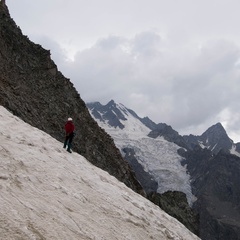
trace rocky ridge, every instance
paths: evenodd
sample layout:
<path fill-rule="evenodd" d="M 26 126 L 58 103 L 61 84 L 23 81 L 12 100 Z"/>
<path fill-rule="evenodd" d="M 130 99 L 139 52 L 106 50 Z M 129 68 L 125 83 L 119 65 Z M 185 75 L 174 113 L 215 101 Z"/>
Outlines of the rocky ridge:
<path fill-rule="evenodd" d="M 0 104 L 22 119 L 26 122 L 46 132 L 58 140 L 63 141 L 64 137 L 64 131 L 63 127 L 67 118 L 71 116 L 74 120 L 76 128 L 76 136 L 74 140 L 73 150 L 80 153 L 95 165 L 107 171 L 134 190 L 144 195 L 144 192 L 128 163 L 124 161 L 118 149 L 116 148 L 112 139 L 103 129 L 99 128 L 96 122 L 92 119 L 84 102 L 69 79 L 63 76 L 55 64 L 51 59 L 50 51 L 43 48 L 38 44 L 31 42 L 28 37 L 23 35 L 21 30 L 10 16 L 9 11 L 4 1 L 1 1 L 0 8 Z"/>

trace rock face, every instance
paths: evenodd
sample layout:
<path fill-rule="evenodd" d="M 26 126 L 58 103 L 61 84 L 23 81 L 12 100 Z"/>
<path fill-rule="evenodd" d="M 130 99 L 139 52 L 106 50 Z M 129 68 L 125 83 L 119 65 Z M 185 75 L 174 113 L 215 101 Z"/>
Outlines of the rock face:
<path fill-rule="evenodd" d="M 163 136 L 167 140 L 175 143 L 185 148 L 187 151 L 178 150 L 180 154 L 182 152 L 186 160 L 183 164 L 186 164 L 187 169 L 191 176 L 191 185 L 193 193 L 197 198 L 196 202 L 194 203 L 193 208 L 199 215 L 199 235 L 201 239 L 206 240 L 210 239 L 212 240 L 227 239 L 236 240 L 240 239 L 240 203 L 240 190 L 239 186 L 240 178 L 239 171 L 240 173 L 239 143 L 235 144 L 233 142 L 228 136 L 221 123 L 217 123 L 206 130 L 202 135 L 198 136 L 191 135 L 181 137 L 169 127 L 162 124 L 162 128 L 157 128 L 148 135 L 152 137 Z M 229 154 L 234 149 L 236 155 Z M 167 211 L 171 216 L 171 209 Z M 175 209 L 174 214 L 178 212 Z"/>
<path fill-rule="evenodd" d="M 192 135 L 188 136 L 183 136 L 183 137 L 187 144 L 190 149 L 192 149 L 195 145 L 199 145 L 206 148 L 210 150 L 214 153 L 217 154 L 220 150 L 224 150 L 228 152 L 232 149 L 233 145 L 233 141 L 229 138 L 225 130 L 221 124 L 222 123 L 217 123 L 209 128 L 200 136 L 196 136 Z"/>
<path fill-rule="evenodd" d="M 192 189 L 194 194 L 197 198 L 197 200 L 192 207 L 199 213 L 200 221 L 200 235 L 201 239 L 209 239 L 213 240 L 222 239 L 228 239 L 235 240 L 240 239 L 240 192 L 239 184 L 240 180 L 240 158 L 220 150 L 217 156 L 207 149 L 203 149 L 199 147 L 195 147 L 194 150 L 185 153 L 187 168 L 192 177 Z"/>
<path fill-rule="evenodd" d="M 189 207 L 186 196 L 184 193 L 177 191 L 169 191 L 162 194 L 161 194 L 154 192 L 148 194 L 148 199 L 157 205 L 162 209 L 168 213 L 170 215 L 177 219 L 182 223 L 190 230 L 197 235 L 199 235 L 199 217 L 197 213 L 191 208 Z"/>
<path fill-rule="evenodd" d="M 28 123 L 48 133 L 58 140 L 64 141 L 64 131 L 63 127 L 67 118 L 72 116 L 76 129 L 76 135 L 73 145 L 73 150 L 80 153 L 95 165 L 107 171 L 131 188 L 135 191 L 144 194 L 141 186 L 137 180 L 134 173 L 126 161 L 124 161 L 119 151 L 115 146 L 111 137 L 105 131 L 98 127 L 97 123 L 91 117 L 85 104 L 69 79 L 65 78 L 51 59 L 50 51 L 43 49 L 40 45 L 32 43 L 27 37 L 23 35 L 20 29 L 11 18 L 7 6 L 0 4 L 0 104 Z"/>
<path fill-rule="evenodd" d="M 148 135 L 149 137 L 156 138 L 160 136 L 163 136 L 167 141 L 172 142 L 176 144 L 181 147 L 186 148 L 187 148 L 187 145 L 185 141 L 182 136 L 179 135 L 178 132 L 173 129 L 172 128 L 172 127 L 164 123 L 160 123 L 155 126 L 155 127 Z"/>

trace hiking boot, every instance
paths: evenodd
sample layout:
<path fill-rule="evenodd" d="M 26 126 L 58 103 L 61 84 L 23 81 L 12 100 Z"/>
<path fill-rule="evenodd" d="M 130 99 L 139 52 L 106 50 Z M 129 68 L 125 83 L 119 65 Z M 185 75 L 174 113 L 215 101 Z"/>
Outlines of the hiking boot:
<path fill-rule="evenodd" d="M 73 152 L 69 149 L 66 150 L 70 153 L 71 153 Z"/>

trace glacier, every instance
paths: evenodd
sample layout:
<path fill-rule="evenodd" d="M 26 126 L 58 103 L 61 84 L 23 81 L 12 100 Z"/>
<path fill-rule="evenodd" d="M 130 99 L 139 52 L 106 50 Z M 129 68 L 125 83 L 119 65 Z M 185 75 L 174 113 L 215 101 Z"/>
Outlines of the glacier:
<path fill-rule="evenodd" d="M 101 119 L 95 118 L 90 108 L 89 111 L 93 118 L 97 121 L 98 125 L 106 131 L 114 140 L 115 144 L 119 149 L 124 157 L 125 153 L 123 151 L 124 148 L 132 148 L 135 152 L 135 156 L 140 164 L 144 167 L 144 170 L 152 175 L 154 179 L 158 184 L 157 193 L 163 193 L 167 191 L 180 191 L 185 193 L 189 204 L 191 205 L 197 198 L 192 194 L 190 182 L 190 176 L 187 172 L 186 166 L 181 163 L 183 159 L 177 152 L 180 147 L 174 143 L 169 142 L 162 137 L 159 137 L 155 139 L 147 136 L 151 130 L 146 126 L 121 103 L 114 104 L 115 106 L 121 112 L 126 120 L 119 119 L 124 128 L 115 127 L 109 124 L 108 119 L 104 120 L 103 113 L 99 112 L 97 113 L 103 117 Z M 114 110 L 112 112 L 114 115 Z"/>

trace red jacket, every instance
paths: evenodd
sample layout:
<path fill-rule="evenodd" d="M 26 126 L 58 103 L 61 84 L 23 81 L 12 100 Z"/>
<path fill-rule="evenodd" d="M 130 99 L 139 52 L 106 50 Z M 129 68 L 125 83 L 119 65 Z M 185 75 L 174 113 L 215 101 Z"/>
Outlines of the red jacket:
<path fill-rule="evenodd" d="M 65 125 L 65 130 L 67 135 L 71 134 L 74 130 L 74 125 L 72 121 L 67 121 L 67 123 Z"/>

